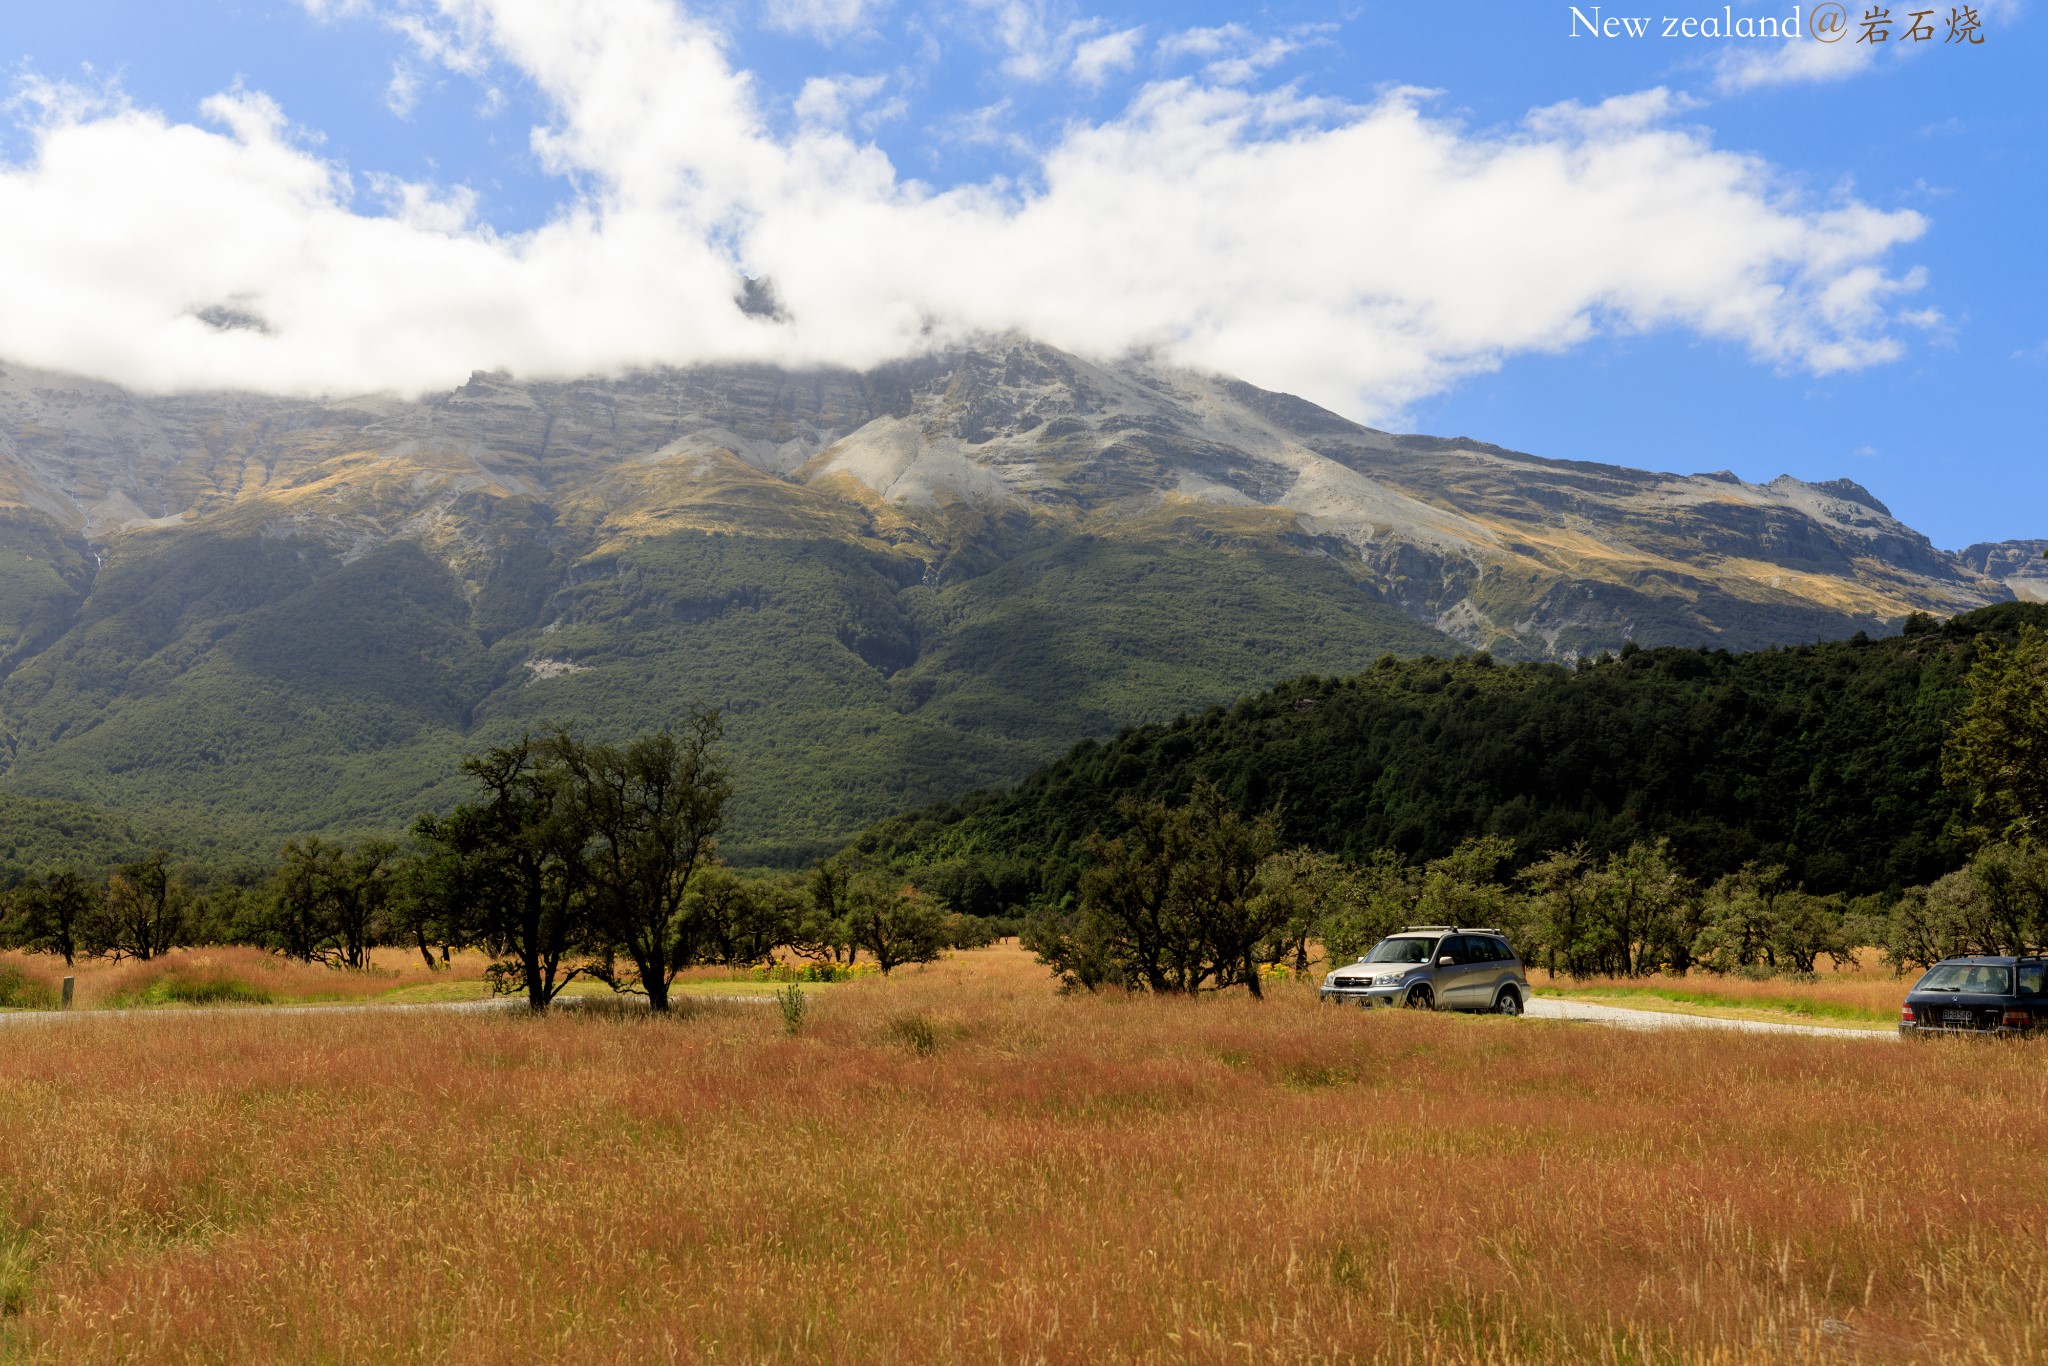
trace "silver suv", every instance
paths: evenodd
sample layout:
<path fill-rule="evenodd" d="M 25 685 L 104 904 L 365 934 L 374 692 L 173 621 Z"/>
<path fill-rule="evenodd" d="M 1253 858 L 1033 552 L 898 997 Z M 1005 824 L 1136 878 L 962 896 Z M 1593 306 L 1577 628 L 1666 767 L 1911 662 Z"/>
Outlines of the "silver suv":
<path fill-rule="evenodd" d="M 1322 998 L 1356 1002 L 1364 1007 L 1399 1004 L 1420 1009 L 1438 1008 L 1520 1015 L 1530 992 L 1522 964 L 1502 933 L 1496 929 L 1441 926 L 1409 927 L 1385 938 L 1355 963 L 1329 972 L 1319 993 Z"/>

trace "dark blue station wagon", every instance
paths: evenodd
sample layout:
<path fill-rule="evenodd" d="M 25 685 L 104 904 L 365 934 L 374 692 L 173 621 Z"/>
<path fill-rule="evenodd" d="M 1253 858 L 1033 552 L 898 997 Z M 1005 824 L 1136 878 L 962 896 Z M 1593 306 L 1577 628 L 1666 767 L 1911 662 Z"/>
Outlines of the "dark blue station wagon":
<path fill-rule="evenodd" d="M 2020 1034 L 2048 1026 L 2048 958 L 2036 956 L 1970 956 L 1943 960 L 1930 968 L 1910 990 L 1902 1007 L 1899 1029 L 1904 1036 L 1925 1036 L 1939 1033 Z"/>

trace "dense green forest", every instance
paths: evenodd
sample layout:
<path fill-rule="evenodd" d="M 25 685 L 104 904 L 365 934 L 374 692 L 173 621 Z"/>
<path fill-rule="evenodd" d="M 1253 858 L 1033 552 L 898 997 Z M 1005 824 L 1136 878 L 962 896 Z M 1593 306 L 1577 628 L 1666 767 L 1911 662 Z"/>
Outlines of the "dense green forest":
<path fill-rule="evenodd" d="M 980 576 L 927 584 L 920 561 L 838 541 L 737 537 L 691 531 L 645 538 L 593 559 L 565 532 L 545 542 L 515 527 L 497 569 L 472 600 L 443 564 L 403 541 L 347 561 L 311 541 L 195 536 L 122 541 L 70 628 L 0 681 L 0 801 L 12 800 L 1 859 L 20 870 L 61 858 L 108 864 L 159 842 L 214 864 L 269 860 L 284 838 L 385 835 L 461 799 L 461 756 L 574 717 L 596 739 L 616 738 L 673 723 L 696 705 L 721 711 L 740 787 L 727 848 L 742 860 L 800 867 L 892 811 L 1025 775 L 1080 736 L 1230 698 L 1294 671 L 1356 669 L 1386 650 L 1409 655 L 1450 645 L 1329 562 L 1281 552 L 1074 537 L 1023 552 Z"/>
<path fill-rule="evenodd" d="M 431 968 L 459 944 L 491 952 L 493 980 L 541 1009 L 579 975 L 642 993 L 660 1010 L 679 970 L 704 961 L 745 967 L 786 948 L 832 965 L 867 952 L 883 971 L 1014 930 L 1071 985 L 1192 992 L 1259 983 L 1280 964 L 1306 971 L 1314 944 L 1341 956 L 1415 920 L 1504 927 L 1536 963 L 1576 976 L 1707 971 L 1811 974 L 1817 961 L 1877 942 L 1900 967 L 1964 951 L 2013 951 L 2048 937 L 2048 767 L 2048 607 L 2012 604 L 1943 623 L 1916 617 L 1900 637 L 1751 653 L 1630 649 L 1574 667 L 1391 657 L 1353 679 L 1303 678 L 1235 705 L 1081 746 L 1016 788 L 894 819 L 808 871 L 741 875 L 718 854 L 736 784 L 715 711 L 617 745 L 584 740 L 567 725 L 465 758 L 457 778 L 476 800 L 416 820 L 406 840 L 290 841 L 266 871 L 205 870 L 163 848 L 107 872 L 73 862 L 24 876 L 0 898 L 0 948 L 146 959 L 194 942 L 257 943 L 294 958 L 362 969 L 374 944 L 410 941 Z M 134 840 L 137 830 L 86 821 L 78 840 Z"/>
<path fill-rule="evenodd" d="M 1784 866 L 1792 883 L 1816 893 L 1887 894 L 1936 879 L 1963 864 L 1956 799 L 1942 786 L 1941 751 L 1984 639 L 2011 640 L 2025 624 L 2048 625 L 2048 606 L 2009 603 L 1941 622 L 1915 617 L 1902 635 L 1743 653 L 1676 648 L 1632 650 L 1577 665 L 1501 665 L 1483 656 L 1384 660 L 1352 678 L 1303 677 L 1225 707 L 1124 731 L 1106 743 L 1087 741 L 1011 789 L 976 794 L 880 822 L 855 843 L 861 853 L 907 866 L 961 908 L 985 913 L 1078 888 L 1091 832 L 1118 833 L 1124 798 L 1180 802 L 1205 781 L 1245 816 L 1278 805 L 1281 843 L 1310 845 L 1361 863 L 1383 848 L 1418 861 L 1443 857 L 1472 836 L 1504 836 L 1522 864 L 1581 842 L 1598 858 L 1662 836 L 1692 877 L 1712 880 L 1753 863 Z"/>

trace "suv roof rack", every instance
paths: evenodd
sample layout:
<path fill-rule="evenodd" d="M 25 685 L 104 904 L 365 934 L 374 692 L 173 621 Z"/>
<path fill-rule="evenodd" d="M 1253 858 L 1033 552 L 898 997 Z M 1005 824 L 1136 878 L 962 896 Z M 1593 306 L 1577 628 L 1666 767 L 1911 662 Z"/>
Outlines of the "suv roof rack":
<path fill-rule="evenodd" d="M 1441 932 L 1446 933 L 1478 933 L 1504 935 L 1505 932 L 1493 927 L 1438 925 L 1414 925 L 1404 927 L 1395 933 Z"/>

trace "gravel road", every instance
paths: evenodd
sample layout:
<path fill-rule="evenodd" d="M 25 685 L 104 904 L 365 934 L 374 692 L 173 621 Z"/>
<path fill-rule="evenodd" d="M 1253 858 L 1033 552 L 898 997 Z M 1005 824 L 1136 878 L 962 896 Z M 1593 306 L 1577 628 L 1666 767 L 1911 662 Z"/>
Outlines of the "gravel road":
<path fill-rule="evenodd" d="M 1526 1014 L 1531 1018 L 1581 1021 L 1639 1030 L 1702 1028 L 1897 1042 L 1896 1030 L 1877 1030 L 1757 1021 L 1624 1008 L 1593 1003 L 1538 997 L 1527 1003 Z"/>

